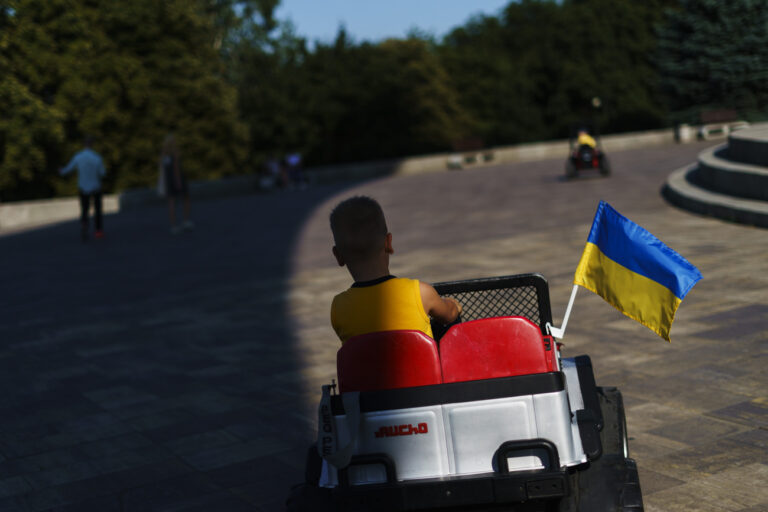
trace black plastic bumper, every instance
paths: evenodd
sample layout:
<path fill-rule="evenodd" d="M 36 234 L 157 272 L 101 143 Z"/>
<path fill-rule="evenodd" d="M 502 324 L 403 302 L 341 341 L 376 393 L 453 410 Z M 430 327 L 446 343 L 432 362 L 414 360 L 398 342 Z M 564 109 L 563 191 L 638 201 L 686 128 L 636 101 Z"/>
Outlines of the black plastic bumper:
<path fill-rule="evenodd" d="M 521 441 L 510 441 L 501 445 L 495 455 L 495 472 L 481 474 L 397 482 L 395 468 L 385 456 L 370 456 L 354 460 L 352 464 L 380 463 L 386 467 L 389 482 L 381 484 L 349 485 L 345 471 L 339 472 L 340 485 L 332 490 L 331 494 L 335 510 L 355 511 L 359 510 L 374 511 L 405 511 L 466 506 L 475 506 L 520 503 L 536 500 L 558 499 L 570 493 L 568 474 L 567 470 L 559 467 L 559 459 L 556 446 L 543 438 Z M 508 472 L 507 457 L 516 452 L 531 449 L 546 452 L 547 468 L 542 470 L 513 472 Z"/>

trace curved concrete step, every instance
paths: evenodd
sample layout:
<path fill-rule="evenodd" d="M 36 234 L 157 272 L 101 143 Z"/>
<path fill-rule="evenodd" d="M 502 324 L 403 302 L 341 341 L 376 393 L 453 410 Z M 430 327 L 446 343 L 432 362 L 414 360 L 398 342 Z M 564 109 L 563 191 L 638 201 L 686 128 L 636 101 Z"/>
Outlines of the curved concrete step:
<path fill-rule="evenodd" d="M 706 149 L 699 154 L 698 160 L 699 164 L 696 173 L 691 178 L 694 182 L 702 187 L 714 192 L 742 198 L 768 201 L 768 167 L 736 162 L 731 159 L 732 148 L 725 144 Z"/>
<path fill-rule="evenodd" d="M 735 132 L 729 136 L 729 149 L 728 154 L 730 159 L 747 164 L 768 167 L 768 123 L 763 123 L 758 125 Z"/>
<path fill-rule="evenodd" d="M 670 203 L 690 211 L 734 222 L 768 228 L 768 202 L 759 200 L 739 198 L 707 190 L 693 184 L 689 179 L 689 174 L 697 170 L 695 165 L 676 170 L 671 174 L 662 190 L 662 194 Z"/>

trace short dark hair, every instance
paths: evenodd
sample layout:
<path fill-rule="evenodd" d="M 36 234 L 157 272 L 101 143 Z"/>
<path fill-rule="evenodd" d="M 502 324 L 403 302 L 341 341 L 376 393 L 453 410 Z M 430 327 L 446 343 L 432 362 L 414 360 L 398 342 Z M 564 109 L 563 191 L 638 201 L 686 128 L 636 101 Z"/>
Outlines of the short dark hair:
<path fill-rule="evenodd" d="M 330 223 L 337 249 L 345 259 L 352 261 L 358 261 L 371 256 L 383 248 L 388 231 L 383 211 L 381 207 L 377 201 L 367 196 L 354 196 L 339 203 L 330 214 Z"/>

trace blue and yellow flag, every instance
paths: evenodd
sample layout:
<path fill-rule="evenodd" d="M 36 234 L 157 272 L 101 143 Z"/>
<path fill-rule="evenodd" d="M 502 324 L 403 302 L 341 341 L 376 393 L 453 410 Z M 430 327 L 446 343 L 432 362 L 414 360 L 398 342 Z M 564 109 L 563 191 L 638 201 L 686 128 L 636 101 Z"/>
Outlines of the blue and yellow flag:
<path fill-rule="evenodd" d="M 643 228 L 621 215 L 608 204 L 600 201 L 585 248 L 574 277 L 574 284 L 579 285 L 597 294 L 624 314 L 646 326 L 670 342 L 669 333 L 677 308 L 687 293 L 702 277 L 700 271 L 680 255 Z"/>

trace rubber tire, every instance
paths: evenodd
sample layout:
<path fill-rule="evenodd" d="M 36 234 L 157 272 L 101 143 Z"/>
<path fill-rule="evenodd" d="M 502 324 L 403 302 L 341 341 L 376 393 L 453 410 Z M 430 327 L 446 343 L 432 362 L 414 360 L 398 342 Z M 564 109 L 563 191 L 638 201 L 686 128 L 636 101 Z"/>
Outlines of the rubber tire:
<path fill-rule="evenodd" d="M 603 428 L 600 433 L 603 452 L 599 458 L 574 471 L 570 476 L 571 495 L 561 500 L 558 512 L 643 512 L 642 498 L 636 464 L 634 460 L 628 458 L 627 431 L 622 396 L 617 388 L 597 387 L 597 393 L 603 419 Z"/>
<path fill-rule="evenodd" d="M 605 176 L 609 176 L 611 173 L 611 169 L 609 161 L 607 157 L 603 155 L 600 159 L 600 166 L 599 171 L 601 175 Z"/>
<path fill-rule="evenodd" d="M 629 457 L 628 440 L 625 414 L 624 413 L 623 399 L 620 391 L 614 387 L 598 387 L 597 390 L 600 407 L 604 422 L 600 435 L 603 452 L 603 455 L 617 455 L 625 458 Z"/>
<path fill-rule="evenodd" d="M 577 175 L 577 171 L 575 166 L 571 160 L 570 159 L 566 162 L 565 169 L 565 173 L 566 179 L 571 179 L 576 177 Z"/>

